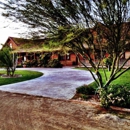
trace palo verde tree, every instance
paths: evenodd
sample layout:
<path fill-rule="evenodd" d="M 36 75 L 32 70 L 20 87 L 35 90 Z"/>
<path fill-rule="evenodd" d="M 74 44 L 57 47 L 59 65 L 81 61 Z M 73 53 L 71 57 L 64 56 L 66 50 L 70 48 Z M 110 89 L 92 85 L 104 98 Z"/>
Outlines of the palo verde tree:
<path fill-rule="evenodd" d="M 2 14 L 3 16 L 8 17 L 14 20 L 15 19 L 25 23 L 33 28 L 37 28 L 37 31 L 43 33 L 49 33 L 50 40 L 49 42 L 51 47 L 55 47 L 59 46 L 71 48 L 79 58 L 81 55 L 84 59 L 88 60 L 93 69 L 95 73 L 95 75 L 83 61 L 79 59 L 82 64 L 89 70 L 97 84 L 99 88 L 107 89 L 112 82 L 126 72 L 130 67 L 122 70 L 122 69 L 130 59 L 128 56 L 121 65 L 121 59 L 127 49 L 127 46 L 129 46 L 130 30 L 130 23 L 126 21 L 129 17 L 130 12 L 129 11 L 130 0 L 70 0 L 20 0 L 22 1 L 14 0 L 8 0 L 4 3 L 1 2 L 1 8 L 8 10 Z M 103 66 L 104 53 L 108 53 L 111 60 L 111 68 L 110 75 L 106 75 L 106 71 Z M 104 81 L 99 70 L 101 67 L 104 73 L 105 81 Z"/>

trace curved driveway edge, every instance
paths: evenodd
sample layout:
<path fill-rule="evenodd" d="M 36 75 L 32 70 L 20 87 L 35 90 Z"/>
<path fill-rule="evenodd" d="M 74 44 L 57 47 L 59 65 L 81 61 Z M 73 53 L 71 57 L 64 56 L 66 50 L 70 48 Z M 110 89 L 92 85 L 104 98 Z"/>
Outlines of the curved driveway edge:
<path fill-rule="evenodd" d="M 88 71 L 75 69 L 71 68 L 20 68 L 20 70 L 26 70 L 39 71 L 43 73 L 44 73 L 44 75 L 40 77 L 35 79 L 17 83 L 13 84 L 6 85 L 0 86 L 0 90 L 2 91 L 6 91 L 15 93 L 19 93 L 33 95 L 39 96 L 48 97 L 59 99 L 70 99 L 74 96 L 76 92 L 76 88 L 80 86 L 85 84 L 89 84 L 94 81 L 91 75 Z"/>

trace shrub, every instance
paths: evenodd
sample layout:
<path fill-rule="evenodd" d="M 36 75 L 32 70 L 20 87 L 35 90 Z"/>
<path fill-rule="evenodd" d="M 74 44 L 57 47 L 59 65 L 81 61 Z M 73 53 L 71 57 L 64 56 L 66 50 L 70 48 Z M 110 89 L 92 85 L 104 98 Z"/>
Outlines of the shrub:
<path fill-rule="evenodd" d="M 20 68 L 24 66 L 20 63 L 21 64 L 17 64 L 17 68 Z"/>
<path fill-rule="evenodd" d="M 54 60 L 50 60 L 48 64 L 48 67 L 57 68 L 61 68 L 63 66 L 58 59 L 52 59 Z"/>
<path fill-rule="evenodd" d="M 106 107 L 113 106 L 123 107 L 130 108 L 130 88 L 127 86 L 116 85 L 112 85 L 108 87 L 107 88 L 107 89 L 102 88 L 101 90 L 100 88 L 100 99 L 102 106 Z"/>
<path fill-rule="evenodd" d="M 91 86 L 83 85 L 85 86 L 82 86 L 76 89 L 76 92 L 79 93 L 86 94 L 87 95 L 91 95 L 95 94 L 95 88 Z"/>
<path fill-rule="evenodd" d="M 108 69 L 110 72 L 112 63 L 112 58 L 110 57 L 106 57 L 108 58 L 103 59 L 103 61 L 105 65 Z"/>
<path fill-rule="evenodd" d="M 48 67 L 49 62 L 51 59 L 51 55 L 53 54 L 50 53 L 46 53 L 42 55 L 41 54 L 39 66 Z"/>
<path fill-rule="evenodd" d="M 86 100 L 87 100 L 91 97 L 90 96 L 85 94 L 81 94 L 80 98 L 81 96 L 81 99 Z"/>
<path fill-rule="evenodd" d="M 24 64 L 28 67 L 37 67 L 38 65 L 38 61 L 34 59 L 32 60 L 27 60 Z"/>

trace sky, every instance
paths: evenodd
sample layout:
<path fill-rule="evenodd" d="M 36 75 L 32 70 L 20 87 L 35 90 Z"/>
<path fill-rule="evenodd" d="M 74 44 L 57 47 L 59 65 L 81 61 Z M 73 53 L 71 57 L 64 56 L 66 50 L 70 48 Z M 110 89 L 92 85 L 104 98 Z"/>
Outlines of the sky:
<path fill-rule="evenodd" d="M 19 24 L 14 23 L 4 18 L 0 15 L 0 47 L 1 49 L 1 44 L 4 44 L 9 36 L 15 37 L 19 37 L 19 34 L 18 34 L 20 31 L 20 29 L 16 29 L 18 25 L 19 27 Z"/>
<path fill-rule="evenodd" d="M 28 29 L 23 27 L 24 26 L 20 23 L 16 23 L 11 21 L 6 18 L 4 18 L 4 17 L 0 15 L 0 48 L 0 50 L 2 46 L 1 45 L 2 44 L 4 44 L 8 38 L 9 37 L 20 37 L 18 38 L 23 37 L 25 36 L 20 35 L 26 33 Z"/>
<path fill-rule="evenodd" d="M 26 28 L 29 27 L 23 23 L 19 22 L 14 22 L 10 20 L 9 19 L 4 17 L 1 15 L 4 10 L 0 9 L 0 10 L 0 50 L 2 46 L 1 45 L 2 44 L 4 44 L 8 38 L 9 37 L 15 37 L 22 38 L 20 37 L 27 38 L 27 35 L 29 31 L 30 33 L 30 29 Z M 0 2 L 7 2 L 4 0 L 0 0 Z"/>
<path fill-rule="evenodd" d="M 6 18 L 4 18 L 1 14 L 1 13 L 4 11 L 0 9 L 0 48 L 1 48 L 1 44 L 4 44 L 6 42 L 7 38 L 11 36 L 12 37 L 20 37 L 19 33 L 26 31 L 27 30 L 23 29 L 22 25 L 20 23 L 16 23 L 11 21 Z M 0 0 L 0 2 L 4 2 L 6 0 Z"/>
<path fill-rule="evenodd" d="M 0 43 L 5 43 L 5 42 L 9 36 L 18 36 L 17 32 L 18 33 L 17 31 L 19 30 L 13 28 L 18 26 L 16 25 L 18 24 L 12 23 L 14 22 L 8 21 L 8 20 L 4 18 L 0 15 Z"/>

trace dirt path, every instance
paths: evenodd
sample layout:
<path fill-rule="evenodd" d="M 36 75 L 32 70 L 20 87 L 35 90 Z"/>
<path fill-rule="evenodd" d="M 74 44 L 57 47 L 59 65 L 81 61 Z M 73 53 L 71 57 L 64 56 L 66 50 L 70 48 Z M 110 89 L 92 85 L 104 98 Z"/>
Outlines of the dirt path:
<path fill-rule="evenodd" d="M 55 99 L 39 97 L 32 96 L 19 94 L 14 94 L 6 92 L 0 92 L 0 130 L 109 130 L 130 130 L 130 120 L 122 119 L 116 116 L 109 114 L 107 114 L 105 110 L 101 109 L 98 104 L 93 104 L 89 102 L 73 101 L 71 99 L 71 101 Z"/>

